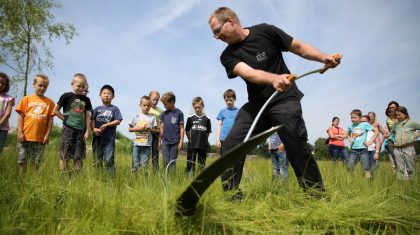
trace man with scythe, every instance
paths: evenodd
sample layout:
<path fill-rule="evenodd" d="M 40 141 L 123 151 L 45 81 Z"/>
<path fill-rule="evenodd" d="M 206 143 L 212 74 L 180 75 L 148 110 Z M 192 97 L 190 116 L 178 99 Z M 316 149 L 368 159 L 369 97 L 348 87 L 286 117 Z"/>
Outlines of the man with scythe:
<path fill-rule="evenodd" d="M 226 42 L 228 45 L 221 55 L 220 59 L 227 72 L 228 78 L 240 77 L 246 82 L 248 94 L 248 101 L 239 111 L 231 131 L 225 141 L 226 151 L 243 142 L 252 123 L 260 109 L 274 91 L 280 92 L 271 102 L 264 111 L 252 134 L 254 135 L 266 130 L 273 126 L 282 125 L 278 132 L 288 152 L 288 158 L 294 170 L 300 186 L 306 191 L 310 190 L 317 193 L 325 191 L 320 171 L 307 143 L 307 130 L 303 119 L 300 101 L 303 95 L 294 82 L 289 81 L 290 73 L 283 59 L 282 52 L 289 51 L 306 59 L 323 63 L 325 69 L 336 67 L 340 62 L 342 56 L 340 54 L 328 55 L 308 44 L 299 41 L 273 25 L 261 24 L 246 28 L 242 27 L 240 21 L 235 12 L 224 6 L 214 11 L 209 18 L 209 24 L 215 38 Z M 245 160 L 245 154 L 232 168 L 226 170 L 222 176 L 222 186 L 224 191 L 235 190 L 232 199 L 242 199 L 243 194 L 239 187 Z"/>

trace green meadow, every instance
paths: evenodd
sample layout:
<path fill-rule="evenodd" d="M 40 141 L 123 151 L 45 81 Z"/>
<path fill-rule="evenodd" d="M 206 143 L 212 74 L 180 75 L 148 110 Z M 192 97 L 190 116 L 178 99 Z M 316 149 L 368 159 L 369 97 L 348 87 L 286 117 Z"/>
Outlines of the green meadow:
<path fill-rule="evenodd" d="M 244 201 L 231 202 L 228 193 L 222 192 L 220 180 L 217 180 L 201 198 L 195 216 L 185 217 L 175 217 L 174 212 L 176 199 L 192 179 L 185 176 L 186 154 L 179 155 L 176 174 L 167 178 L 162 168 L 158 174 L 154 174 L 149 163 L 149 170 L 143 174 L 132 175 L 130 171 L 131 158 L 129 144 L 126 140 L 121 140 L 117 143 L 116 174 L 114 178 L 109 177 L 105 171 L 99 171 L 93 167 L 92 155 L 89 150 L 81 174 L 72 176 L 62 176 L 58 169 L 58 139 L 53 137 L 46 151 L 44 160 L 39 170 L 29 167 L 25 175 L 18 176 L 16 149 L 16 142 L 11 140 L 0 158 L 0 234 L 297 234 L 420 234 L 420 178 L 418 174 L 412 181 L 396 181 L 388 162 L 381 162 L 380 168 L 373 180 L 369 181 L 363 178 L 359 164 L 354 172 L 348 173 L 342 164 L 334 164 L 329 161 L 318 161 L 325 183 L 328 196 L 319 200 L 307 197 L 298 186 L 293 170 L 289 167 L 289 179 L 285 181 L 272 179 L 271 159 L 257 157 L 247 160 L 241 185 L 245 195 Z M 208 157 L 208 164 L 214 161 L 215 157 Z"/>

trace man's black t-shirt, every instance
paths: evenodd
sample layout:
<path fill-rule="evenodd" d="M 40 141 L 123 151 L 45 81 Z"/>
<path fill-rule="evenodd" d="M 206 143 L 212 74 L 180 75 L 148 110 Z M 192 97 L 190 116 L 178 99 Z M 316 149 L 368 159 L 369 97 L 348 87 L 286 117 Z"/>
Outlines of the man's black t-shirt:
<path fill-rule="evenodd" d="M 189 117 L 188 117 L 185 129 L 186 132 L 190 132 L 190 137 L 188 147 L 190 149 L 197 149 L 206 150 L 208 146 L 208 136 L 211 131 L 211 123 L 209 118 L 204 115 L 200 117 L 201 116 L 193 115 Z"/>
<path fill-rule="evenodd" d="M 225 68 L 229 78 L 234 78 L 238 76 L 233 73 L 234 68 L 238 63 L 243 62 L 255 69 L 277 74 L 288 74 L 290 73 L 283 59 L 282 52 L 288 51 L 293 38 L 280 29 L 272 25 L 264 24 L 261 24 L 246 28 L 249 29 L 249 34 L 245 40 L 239 43 L 232 45 L 228 45 L 220 57 L 221 62 Z M 248 95 L 248 100 L 253 101 L 262 102 L 268 99 L 275 90 L 271 85 L 258 85 L 250 82 L 244 79 L 247 85 Z M 303 93 L 298 88 L 294 82 L 291 87 L 285 92 L 280 93 L 275 100 L 280 100 L 295 99 L 299 100 L 303 97 Z"/>

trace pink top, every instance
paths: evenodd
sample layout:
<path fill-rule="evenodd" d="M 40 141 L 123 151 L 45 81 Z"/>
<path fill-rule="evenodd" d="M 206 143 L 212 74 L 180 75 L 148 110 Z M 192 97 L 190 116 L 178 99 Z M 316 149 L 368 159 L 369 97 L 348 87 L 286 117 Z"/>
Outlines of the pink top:
<path fill-rule="evenodd" d="M 0 118 L 1 118 L 5 115 L 7 106 L 9 102 L 11 102 L 13 99 L 14 98 L 6 94 L 0 94 Z M 9 121 L 7 120 L 1 127 L 0 125 L 0 130 L 7 131 L 10 129 L 9 125 Z"/>
<path fill-rule="evenodd" d="M 339 127 L 337 128 L 333 126 L 332 126 L 327 129 L 327 134 L 331 129 L 334 136 L 335 135 L 343 135 L 345 134 L 345 130 L 344 129 Z M 343 140 L 330 138 L 328 144 L 331 145 L 341 146 L 344 147 L 345 145 Z"/>

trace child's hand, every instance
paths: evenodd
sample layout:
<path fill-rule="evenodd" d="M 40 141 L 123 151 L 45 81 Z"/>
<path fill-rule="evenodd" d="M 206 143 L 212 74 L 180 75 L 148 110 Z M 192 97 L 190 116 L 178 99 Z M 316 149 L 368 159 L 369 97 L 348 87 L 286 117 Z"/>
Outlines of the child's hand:
<path fill-rule="evenodd" d="M 48 144 L 49 140 L 49 135 L 46 135 L 46 137 L 45 135 L 42 143 L 44 144 Z"/>
<path fill-rule="evenodd" d="M 22 142 L 25 141 L 24 133 L 21 131 L 19 131 L 18 134 L 18 142 Z"/>
<path fill-rule="evenodd" d="M 145 123 L 143 127 L 143 130 L 145 130 L 149 129 L 149 124 L 147 123 Z"/>
<path fill-rule="evenodd" d="M 220 149 L 221 147 L 221 143 L 218 139 L 218 141 L 216 141 L 216 147 Z"/>
<path fill-rule="evenodd" d="M 94 130 L 93 131 L 95 136 L 100 136 L 101 135 L 101 131 L 100 128 L 94 128 Z"/>
<path fill-rule="evenodd" d="M 86 131 L 83 137 L 83 142 L 84 140 L 85 144 L 89 136 L 89 132 L 87 131 Z"/>
<path fill-rule="evenodd" d="M 181 141 L 178 145 L 178 151 L 181 151 L 183 146 L 183 144 Z"/>
<path fill-rule="evenodd" d="M 375 152 L 374 156 L 374 160 L 378 160 L 379 158 L 379 153 Z"/>
<path fill-rule="evenodd" d="M 104 124 L 99 128 L 100 132 L 104 131 L 107 127 L 108 126 L 107 122 L 106 124 Z"/>

